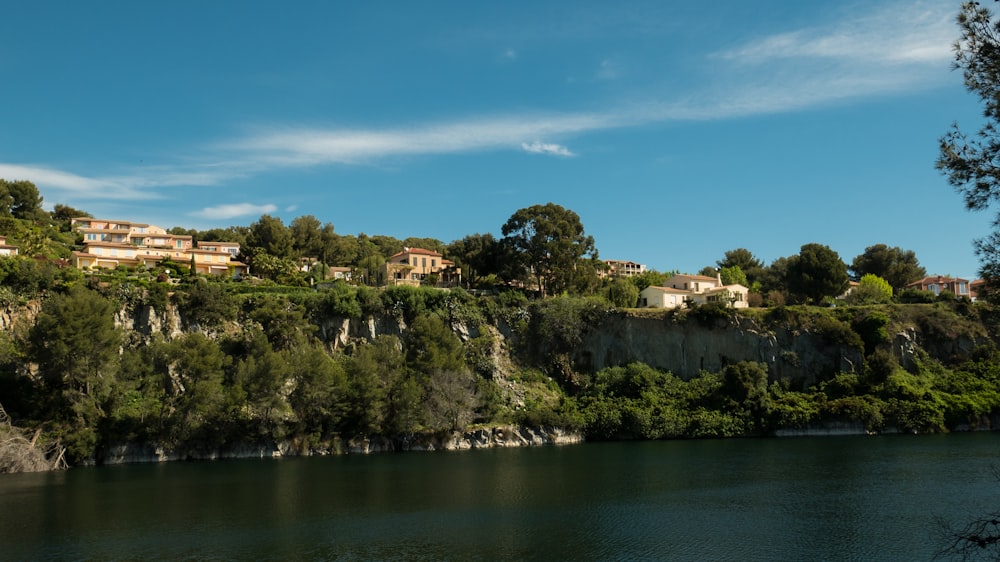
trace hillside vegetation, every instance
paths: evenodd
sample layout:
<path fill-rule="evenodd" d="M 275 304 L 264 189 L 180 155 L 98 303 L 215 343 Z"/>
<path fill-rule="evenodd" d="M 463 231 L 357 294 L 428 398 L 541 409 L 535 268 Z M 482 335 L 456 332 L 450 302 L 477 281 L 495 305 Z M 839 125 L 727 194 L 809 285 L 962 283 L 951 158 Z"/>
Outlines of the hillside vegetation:
<path fill-rule="evenodd" d="M 553 426 L 582 432 L 588 439 L 647 439 L 768 435 L 779 429 L 815 426 L 827 422 L 859 422 L 870 431 L 937 432 L 969 428 L 993 428 L 1000 403 L 1000 368 L 990 331 L 993 314 L 989 306 L 950 298 L 931 303 L 829 308 L 783 307 L 740 312 L 710 305 L 682 311 L 623 311 L 602 298 L 559 297 L 529 302 L 519 291 L 476 297 L 464 291 L 414 287 L 367 288 L 338 283 L 319 290 L 261 287 L 196 279 L 178 285 L 146 279 L 86 277 L 56 270 L 38 273 L 37 293 L 8 299 L 0 341 L 0 401 L 17 427 L 39 432 L 39 446 L 65 451 L 69 463 L 100 462 L 106 446 L 136 442 L 193 455 L 235 443 L 290 442 L 298 453 L 343 451 L 351 439 L 381 437 L 393 442 L 493 425 Z M 812 360 L 779 353 L 774 362 L 737 360 L 683 379 L 664 366 L 630 362 L 613 365 L 587 365 L 585 343 L 613 324 L 651 321 L 683 331 L 710 330 L 716 338 L 746 338 L 747 321 L 766 337 L 814 338 L 825 351 Z M 22 259 L 15 269 L 6 257 L 0 264 L 26 278 L 40 263 Z M 780 363 L 797 363 L 809 377 L 781 377 Z M 859 357 L 850 369 L 827 357 Z"/>
<path fill-rule="evenodd" d="M 657 439 L 770 435 L 779 430 L 847 423 L 871 431 L 935 432 L 996 427 L 1000 390 L 993 307 L 952 296 L 903 289 L 908 279 L 925 274 L 913 253 L 879 244 L 868 248 L 849 268 L 861 282 L 845 301 L 849 267 L 830 248 L 812 243 L 766 267 L 746 249 L 736 249 L 702 272 L 749 288 L 752 308 L 735 311 L 721 303 L 689 304 L 682 310 L 635 310 L 641 288 L 662 283 L 668 275 L 649 270 L 629 279 L 601 277 L 606 268 L 575 212 L 550 203 L 517 211 L 503 227 L 504 239 L 474 234 L 447 245 L 435 240 L 340 235 L 308 215 L 287 226 L 267 215 L 251 225 L 203 232 L 170 229 L 197 241 L 233 239 L 259 278 L 231 279 L 193 275 L 184 264 L 165 261 L 152 268 L 79 271 L 65 261 L 83 243 L 71 223 L 84 212 L 60 205 L 48 213 L 32 183 L 0 181 L 0 233 L 19 248 L 22 256 L 0 257 L 0 413 L 0 472 L 113 461 L 123 445 L 164 452 L 161 458 L 209 458 L 240 447 L 279 443 L 291 455 L 368 450 L 354 445 L 378 441 L 386 451 L 495 427 L 557 428 L 592 439 Z M 432 274 L 423 286 L 386 286 L 378 266 L 405 245 L 430 248 L 463 268 L 462 287 L 437 288 Z M 352 284 L 324 279 L 329 264 L 350 265 Z"/>

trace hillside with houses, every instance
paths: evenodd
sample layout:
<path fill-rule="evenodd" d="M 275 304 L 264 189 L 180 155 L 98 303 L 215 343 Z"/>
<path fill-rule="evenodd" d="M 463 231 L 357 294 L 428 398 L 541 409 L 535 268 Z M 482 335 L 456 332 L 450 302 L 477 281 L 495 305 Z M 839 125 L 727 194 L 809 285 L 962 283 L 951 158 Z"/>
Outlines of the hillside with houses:
<path fill-rule="evenodd" d="M 14 436 L 0 453 L 0 471 L 57 465 L 284 454 L 316 454 L 523 445 L 581 439 L 647 439 L 755 436 L 847 426 L 858 432 L 934 432 L 995 428 L 1000 410 L 1000 364 L 996 342 L 996 315 L 983 282 L 926 273 L 911 251 L 875 243 L 848 265 L 829 247 L 804 243 L 799 254 L 764 265 L 747 249 L 736 248 L 699 272 L 660 272 L 628 260 L 602 260 L 576 213 L 551 203 L 519 210 L 501 227 L 502 237 L 478 233 L 447 243 L 432 239 L 340 234 L 309 215 L 285 223 L 267 214 L 247 226 L 199 231 L 146 224 L 138 217 L 99 219 L 62 205 L 45 212 L 39 204 L 0 209 L 0 430 Z"/>

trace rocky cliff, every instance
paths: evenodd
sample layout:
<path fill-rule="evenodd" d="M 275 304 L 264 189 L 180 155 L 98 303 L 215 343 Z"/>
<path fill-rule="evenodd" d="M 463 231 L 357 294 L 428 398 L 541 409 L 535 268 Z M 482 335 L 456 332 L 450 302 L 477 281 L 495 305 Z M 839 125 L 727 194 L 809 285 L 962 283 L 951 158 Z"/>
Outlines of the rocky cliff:
<path fill-rule="evenodd" d="M 787 381 L 801 389 L 840 372 L 860 373 L 864 367 L 865 349 L 856 342 L 844 342 L 827 328 L 795 322 L 763 321 L 760 314 L 735 314 L 696 321 L 672 311 L 644 311 L 629 312 L 609 311 L 584 327 L 579 342 L 567 354 L 575 370 L 591 374 L 608 367 L 640 362 L 687 380 L 705 372 L 719 372 L 725 365 L 745 361 L 765 363 L 772 379 Z M 894 313 L 886 348 L 906 368 L 924 354 L 951 364 L 968 358 L 977 347 L 991 340 L 986 328 L 979 320 L 953 316 L 930 323 L 926 320 L 937 312 L 913 318 L 912 309 L 923 305 L 903 305 L 906 314 Z M 544 369 L 546 360 L 567 350 L 547 349 L 529 329 L 516 329 L 499 319 L 493 324 L 452 321 L 450 326 L 464 342 L 488 332 L 498 340 L 493 347 L 493 361 L 509 370 L 510 362 L 539 361 Z M 332 352 L 369 342 L 381 335 L 405 336 L 407 323 L 396 314 L 367 314 L 358 319 L 331 315 L 316 319 L 317 335 Z M 190 322 L 178 307 L 170 304 L 160 310 L 146 304 L 120 310 L 114 319 L 130 341 L 139 343 L 157 334 L 169 340 L 189 331 L 206 331 Z M 11 331 L 17 323 L 30 324 L 41 307 L 36 300 L 24 306 L 0 311 L 0 331 Z M 248 320 L 242 320 L 208 330 L 208 335 L 239 332 Z"/>

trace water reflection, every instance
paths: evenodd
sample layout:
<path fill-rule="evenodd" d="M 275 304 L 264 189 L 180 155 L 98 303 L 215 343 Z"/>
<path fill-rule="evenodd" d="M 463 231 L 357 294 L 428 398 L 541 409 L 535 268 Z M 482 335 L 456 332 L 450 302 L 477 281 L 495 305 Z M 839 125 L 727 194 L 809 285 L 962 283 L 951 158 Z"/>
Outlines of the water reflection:
<path fill-rule="evenodd" d="M 128 558 L 381 559 L 666 559 L 677 560 L 870 559 L 925 560 L 936 550 L 934 515 L 961 521 L 969 514 L 990 512 L 1000 501 L 989 467 L 996 462 L 998 435 L 702 441 L 591 444 L 571 447 L 344 457 L 140 465 L 0 477 L 0 542 L 6 559 L 61 558 L 98 559 Z"/>

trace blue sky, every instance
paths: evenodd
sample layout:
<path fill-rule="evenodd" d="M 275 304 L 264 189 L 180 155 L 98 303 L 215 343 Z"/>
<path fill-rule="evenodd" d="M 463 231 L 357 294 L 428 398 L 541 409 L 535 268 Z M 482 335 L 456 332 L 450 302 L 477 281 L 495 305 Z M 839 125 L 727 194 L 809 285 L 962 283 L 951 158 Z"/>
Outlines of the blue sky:
<path fill-rule="evenodd" d="M 629 259 L 657 269 L 693 272 L 722 258 L 725 251 L 745 246 L 767 264 L 813 242 L 829 245 L 847 262 L 878 242 L 914 251 L 929 273 L 974 277 L 978 266 L 970 241 L 989 232 L 992 214 L 966 212 L 962 200 L 934 168 L 938 139 L 954 121 L 971 133 L 982 123 L 979 102 L 963 89 L 961 74 L 951 68 L 958 2 L 934 0 L 830 2 L 720 0 L 709 4 L 677 1 L 567 2 L 45 2 L 16 2 L 4 7 L 4 39 L 0 44 L 0 178 L 32 180 L 50 205 L 64 203 L 99 216 L 198 229 L 252 223 L 264 212 L 289 221 L 308 213 L 344 234 L 432 237 L 447 242 L 475 233 L 494 233 L 519 208 L 553 201 L 578 213 L 604 259 Z"/>

